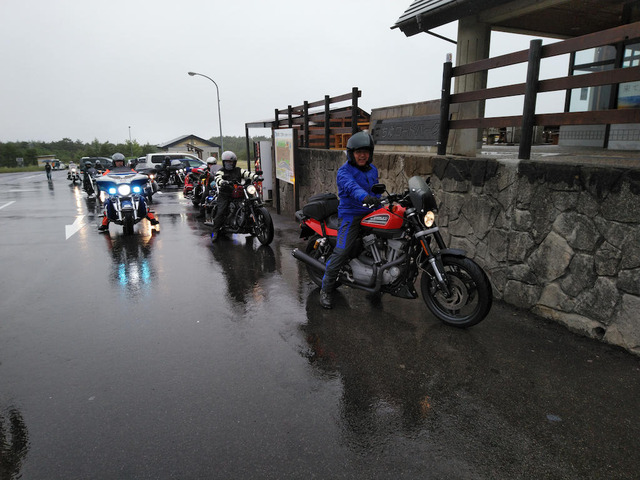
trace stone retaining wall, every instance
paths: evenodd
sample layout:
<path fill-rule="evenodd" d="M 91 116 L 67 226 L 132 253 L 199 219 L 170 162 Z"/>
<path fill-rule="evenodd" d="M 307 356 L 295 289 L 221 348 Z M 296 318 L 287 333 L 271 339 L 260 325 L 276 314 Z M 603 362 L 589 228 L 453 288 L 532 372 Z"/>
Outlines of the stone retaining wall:
<path fill-rule="evenodd" d="M 430 176 L 433 189 L 440 204 L 438 219 L 446 241 L 453 247 L 465 249 L 490 275 L 496 298 L 556 321 L 581 334 L 620 346 L 636 354 L 640 354 L 640 199 L 640 170 L 584 165 L 549 163 L 541 161 L 518 161 L 390 154 L 376 154 L 374 160 L 389 191 L 397 192 L 406 189 L 406 179 L 414 175 Z M 297 179 L 301 206 L 313 193 L 336 192 L 335 182 L 336 170 L 346 159 L 344 152 L 300 149 Z M 282 213 L 293 215 L 293 188 L 281 185 Z"/>

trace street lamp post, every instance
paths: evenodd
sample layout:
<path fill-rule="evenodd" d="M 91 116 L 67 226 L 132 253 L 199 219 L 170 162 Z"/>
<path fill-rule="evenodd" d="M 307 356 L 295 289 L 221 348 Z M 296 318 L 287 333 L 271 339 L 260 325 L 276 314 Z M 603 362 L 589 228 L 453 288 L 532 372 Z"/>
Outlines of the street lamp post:
<path fill-rule="evenodd" d="M 217 94 L 218 106 L 219 125 L 220 133 L 220 142 L 221 150 L 224 151 L 221 120 L 220 105 L 219 89 L 217 83 L 211 78 L 206 75 L 194 72 L 188 72 L 189 77 L 190 76 L 197 76 L 195 75 L 201 76 L 208 79 L 209 80 L 215 85 Z"/>
<path fill-rule="evenodd" d="M 129 126 L 129 135 L 130 145 L 131 157 L 133 157 L 133 146 L 131 136 L 131 126 Z"/>

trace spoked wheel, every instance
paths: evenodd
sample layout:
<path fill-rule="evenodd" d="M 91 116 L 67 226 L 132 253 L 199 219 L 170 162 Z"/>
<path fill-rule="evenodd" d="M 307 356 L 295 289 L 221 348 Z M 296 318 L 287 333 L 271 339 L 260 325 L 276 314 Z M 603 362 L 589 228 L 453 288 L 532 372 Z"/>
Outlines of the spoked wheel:
<path fill-rule="evenodd" d="M 254 210 L 255 219 L 255 223 L 253 227 L 253 233 L 258 239 L 262 245 L 269 245 L 272 241 L 274 237 L 274 228 L 272 219 L 267 209 L 263 207 L 260 207 Z"/>
<path fill-rule="evenodd" d="M 421 280 L 421 291 L 424 301 L 431 312 L 444 323 L 455 327 L 464 328 L 475 325 L 484 319 L 490 310 L 492 303 L 492 289 L 488 278 L 482 269 L 470 259 L 462 257 L 444 256 L 442 260 L 450 294 L 448 296 L 438 287 L 437 282 L 433 276 L 425 272 Z"/>

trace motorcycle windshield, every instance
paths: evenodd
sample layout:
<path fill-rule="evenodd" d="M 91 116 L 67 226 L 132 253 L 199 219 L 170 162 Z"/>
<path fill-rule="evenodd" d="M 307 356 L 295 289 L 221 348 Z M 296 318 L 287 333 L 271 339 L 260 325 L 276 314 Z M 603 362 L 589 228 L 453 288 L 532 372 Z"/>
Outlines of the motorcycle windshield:
<path fill-rule="evenodd" d="M 415 176 L 410 178 L 408 182 L 410 199 L 414 207 L 422 214 L 423 214 L 431 210 L 437 210 L 437 203 L 429 186 L 423 178 L 419 176 Z"/>

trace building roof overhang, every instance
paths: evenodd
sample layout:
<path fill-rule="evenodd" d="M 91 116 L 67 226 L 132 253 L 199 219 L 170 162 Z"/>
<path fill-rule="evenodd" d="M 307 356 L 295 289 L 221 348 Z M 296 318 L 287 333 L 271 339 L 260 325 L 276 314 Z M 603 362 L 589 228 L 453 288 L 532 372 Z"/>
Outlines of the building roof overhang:
<path fill-rule="evenodd" d="M 588 34 L 640 20 L 640 0 L 541 0 L 533 1 L 527 0 L 415 0 L 391 28 L 399 28 L 407 37 L 422 32 L 430 33 L 429 30 L 470 16 L 475 16 L 478 22 L 487 23 L 493 30 L 557 38 L 569 38 Z"/>

